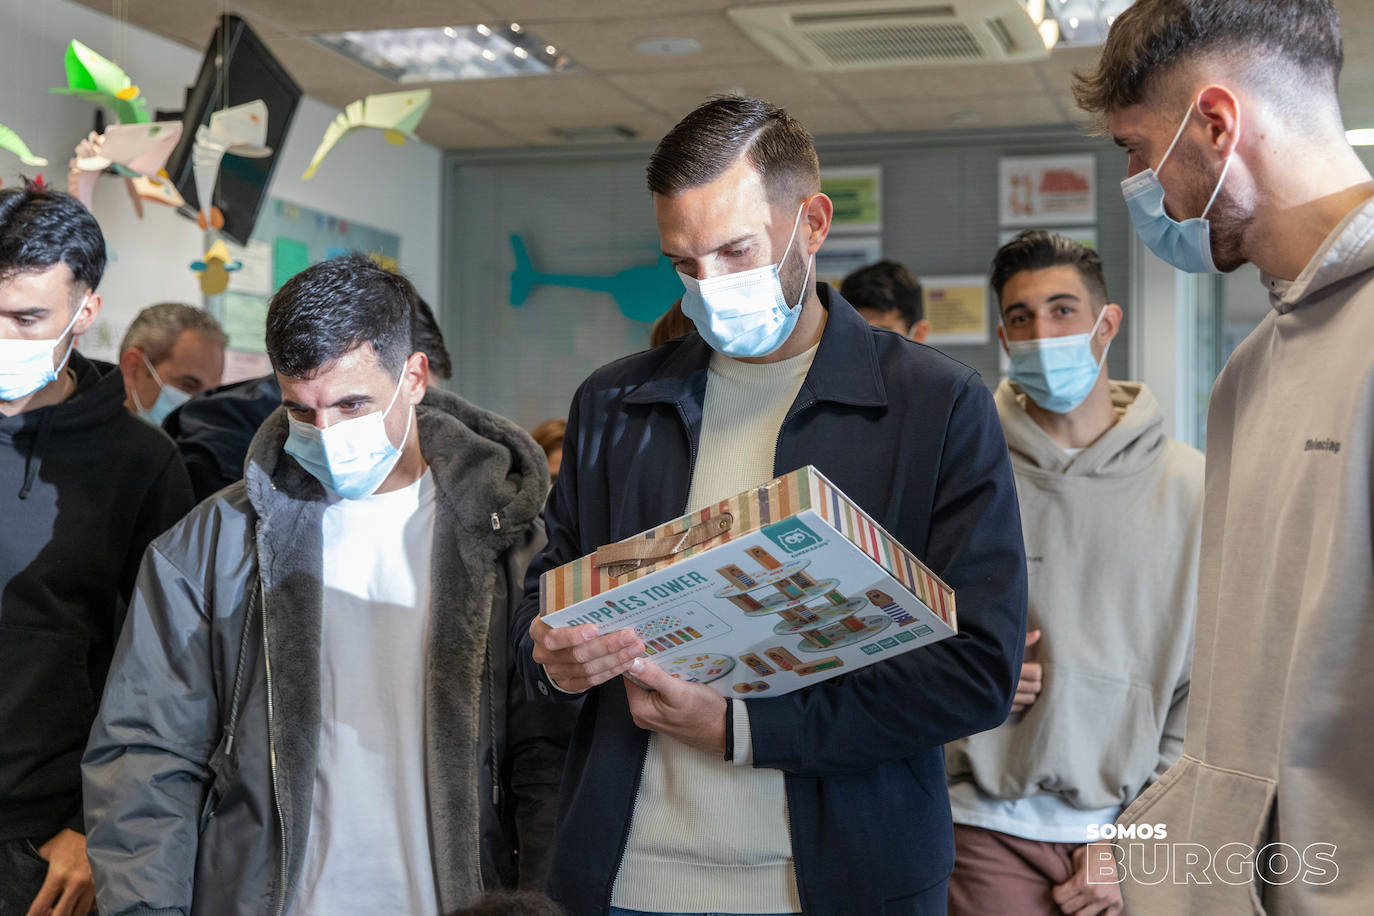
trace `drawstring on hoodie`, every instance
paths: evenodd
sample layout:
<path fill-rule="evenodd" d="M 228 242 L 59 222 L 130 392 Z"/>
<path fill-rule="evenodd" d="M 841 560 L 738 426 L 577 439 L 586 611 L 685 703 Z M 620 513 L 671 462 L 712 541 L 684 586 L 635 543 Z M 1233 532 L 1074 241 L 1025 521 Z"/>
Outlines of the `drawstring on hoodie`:
<path fill-rule="evenodd" d="M 26 460 L 25 472 L 23 484 L 18 494 L 19 499 L 26 500 L 33 487 L 38 474 L 49 443 L 51 431 L 54 421 L 55 411 L 47 410 L 42 412 L 42 417 L 37 434 L 32 441 Z"/>

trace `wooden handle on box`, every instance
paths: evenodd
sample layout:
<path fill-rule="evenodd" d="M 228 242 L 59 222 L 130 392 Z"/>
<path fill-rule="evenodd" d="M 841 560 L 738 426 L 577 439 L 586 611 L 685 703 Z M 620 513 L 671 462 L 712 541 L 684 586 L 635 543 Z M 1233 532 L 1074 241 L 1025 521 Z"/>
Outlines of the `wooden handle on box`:
<path fill-rule="evenodd" d="M 663 560 L 728 532 L 733 525 L 734 517 L 732 513 L 726 512 L 697 523 L 675 536 L 661 538 L 653 537 L 641 537 L 603 546 L 596 551 L 592 559 L 593 566 L 604 571 L 613 578 L 621 576 L 631 571 Z"/>

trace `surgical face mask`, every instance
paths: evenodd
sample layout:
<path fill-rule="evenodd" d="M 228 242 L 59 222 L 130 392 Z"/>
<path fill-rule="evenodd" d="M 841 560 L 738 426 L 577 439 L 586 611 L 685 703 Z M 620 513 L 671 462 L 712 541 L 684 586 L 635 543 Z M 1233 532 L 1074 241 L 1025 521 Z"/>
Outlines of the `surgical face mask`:
<path fill-rule="evenodd" d="M 1089 333 L 1020 341 L 1007 341 L 1010 363 L 1009 377 L 1041 408 L 1054 413 L 1069 413 L 1083 402 L 1095 384 L 1110 345 L 1104 351 L 1100 360 L 1093 356 L 1090 343 L 1105 313 L 1105 306 Z"/>
<path fill-rule="evenodd" d="M 75 310 L 71 321 L 56 338 L 35 340 L 19 339 L 0 339 L 0 401 L 14 401 L 28 396 L 54 381 L 65 366 L 74 346 L 75 338 L 71 340 L 61 361 L 54 367 L 53 354 L 63 338 L 72 330 L 86 303 L 88 295 Z"/>
<path fill-rule="evenodd" d="M 405 374 L 404 369 L 386 409 L 336 423 L 323 429 L 288 416 L 289 433 L 284 450 L 326 487 L 345 499 L 359 499 L 372 495 L 387 477 L 399 459 L 402 450 L 391 442 L 385 427 L 385 420 L 400 393 Z M 403 446 L 407 438 L 414 412 L 411 407 L 401 441 Z"/>
<path fill-rule="evenodd" d="M 798 304 L 789 306 L 781 285 L 779 270 L 790 252 L 805 205 L 804 201 L 798 212 L 787 247 L 778 263 L 703 280 L 678 272 L 685 291 L 682 300 L 682 312 L 695 323 L 698 332 L 711 348 L 727 356 L 739 358 L 762 357 L 776 351 L 790 336 L 799 318 L 809 285 L 811 262 L 809 258 Z"/>
<path fill-rule="evenodd" d="M 1147 168 L 1121 182 L 1122 191 L 1133 225 L 1144 243 L 1158 257 L 1178 269 L 1193 273 L 1219 273 L 1213 261 L 1210 234 L 1210 224 L 1206 217 L 1217 197 L 1234 155 L 1234 144 L 1228 154 L 1216 186 L 1201 216 L 1180 222 L 1169 216 L 1164 208 L 1164 190 L 1157 176 L 1157 170 L 1161 169 L 1181 137 L 1192 115 L 1191 105 L 1172 142 L 1155 168 Z"/>
<path fill-rule="evenodd" d="M 143 361 L 160 387 L 158 396 L 151 408 L 144 408 L 135 388 L 130 388 L 130 394 L 135 403 L 137 416 L 154 426 L 161 426 L 163 420 L 175 409 L 185 403 L 191 398 L 191 394 L 164 382 L 146 355 L 142 355 Z"/>

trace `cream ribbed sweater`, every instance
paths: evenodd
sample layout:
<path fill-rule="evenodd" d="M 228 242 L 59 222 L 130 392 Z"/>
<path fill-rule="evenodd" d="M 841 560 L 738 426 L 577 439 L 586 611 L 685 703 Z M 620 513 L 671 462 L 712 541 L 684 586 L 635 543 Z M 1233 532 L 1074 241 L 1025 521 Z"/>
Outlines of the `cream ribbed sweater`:
<path fill-rule="evenodd" d="M 654 912 L 780 913 L 801 911 L 794 871 L 782 771 L 753 768 L 746 705 L 734 699 L 734 763 L 655 733 L 651 735 L 627 845 L 611 901 L 617 907 Z M 772 479 L 780 426 L 799 391 L 817 351 L 814 347 L 796 357 L 770 364 L 743 363 L 714 353 L 710 366 L 699 447 L 688 500 L 691 510 L 727 498 Z"/>

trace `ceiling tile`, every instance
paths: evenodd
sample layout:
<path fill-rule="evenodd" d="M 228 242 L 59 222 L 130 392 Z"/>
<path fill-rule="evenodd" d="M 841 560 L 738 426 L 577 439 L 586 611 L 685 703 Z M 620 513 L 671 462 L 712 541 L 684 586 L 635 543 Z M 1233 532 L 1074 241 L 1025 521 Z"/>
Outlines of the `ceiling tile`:
<path fill-rule="evenodd" d="M 541 20 L 585 19 L 634 17 L 641 18 L 660 18 L 667 12 L 677 15 L 722 11 L 741 4 L 740 0 L 675 0 L 666 12 L 663 0 L 595 0 L 589 3 L 576 0 L 477 0 L 493 15 L 499 15 L 506 21 L 512 20 L 533 26 Z"/>
<path fill-rule="evenodd" d="M 402 87 L 358 63 L 307 38 L 299 37 L 264 37 L 263 42 L 308 95 L 316 95 L 325 90 L 367 90 L 362 94 L 400 90 Z"/>
<path fill-rule="evenodd" d="M 815 136 L 856 133 L 867 133 L 875 130 L 875 123 L 854 105 L 819 105 L 813 106 L 803 105 L 787 107 L 788 112 L 797 119 Z"/>
<path fill-rule="evenodd" d="M 535 119 L 494 119 L 492 123 L 495 127 L 519 138 L 521 142 L 541 146 L 563 146 L 576 145 L 576 141 L 568 141 L 558 136 L 554 131 L 559 128 L 581 128 L 613 126 L 623 126 L 635 132 L 635 136 L 624 141 L 630 143 L 655 143 L 674 125 L 671 120 L 656 113 L 645 111 L 639 113 L 628 113 L 595 117 L 572 113 Z"/>
<path fill-rule="evenodd" d="M 532 118 L 573 113 L 592 115 L 642 111 L 642 106 L 602 78 L 591 74 L 566 74 L 502 78 L 430 84 L 435 105 L 482 118 Z"/>
<path fill-rule="evenodd" d="M 219 17 L 226 5 L 220 0 L 126 0 L 129 23 L 197 49 L 204 48 L 212 35 Z M 240 4 L 236 4 L 229 11 L 239 13 L 259 35 L 283 34 L 283 30 L 274 23 L 263 21 L 251 14 L 239 10 Z M 80 4 L 109 17 L 112 7 L 111 0 L 74 0 Z"/>
<path fill-rule="evenodd" d="M 737 65 L 741 62 L 766 56 L 722 14 L 704 14 L 692 16 L 662 16 L 649 19 L 599 19 L 532 22 L 527 27 L 566 53 L 582 67 L 600 73 L 650 71 L 665 67 L 675 69 L 698 69 Z M 657 56 L 634 51 L 634 45 L 642 40 L 666 37 L 696 39 L 703 50 L 694 54 L 674 56 Z"/>
<path fill-rule="evenodd" d="M 882 101 L 858 105 L 879 130 L 947 130 L 961 128 L 977 128 L 1061 124 L 1066 122 L 1052 101 L 1043 94 L 947 99 L 914 100 L 904 102 Z M 978 119 L 955 121 L 955 115 L 974 112 Z"/>
<path fill-rule="evenodd" d="M 417 128 L 417 134 L 424 141 L 438 147 L 448 149 L 505 147 L 522 145 L 523 141 L 517 136 L 482 121 L 442 109 L 431 108 Z"/>
<path fill-rule="evenodd" d="M 414 28 L 450 25 L 475 24 L 490 17 L 489 12 L 472 0 L 407 0 L 397 3 L 379 3 L 374 0 L 234 0 L 234 6 L 251 24 L 261 20 L 280 30 L 297 34 L 310 34 L 329 31 Z M 167 0 L 163 0 L 163 5 L 173 5 Z"/>
<path fill-rule="evenodd" d="M 843 103 L 843 99 L 818 78 L 812 75 L 784 69 L 778 66 L 747 66 L 698 71 L 657 69 L 634 74 L 611 74 L 605 79 L 645 104 L 677 120 L 713 95 L 736 92 L 763 99 L 784 107 Z"/>
<path fill-rule="evenodd" d="M 912 100 L 931 97 L 952 98 L 1026 91 L 1041 87 L 1039 76 L 1030 64 L 995 64 L 963 67 L 907 67 L 825 74 L 823 79 L 844 96 L 855 102 L 878 100 Z"/>

